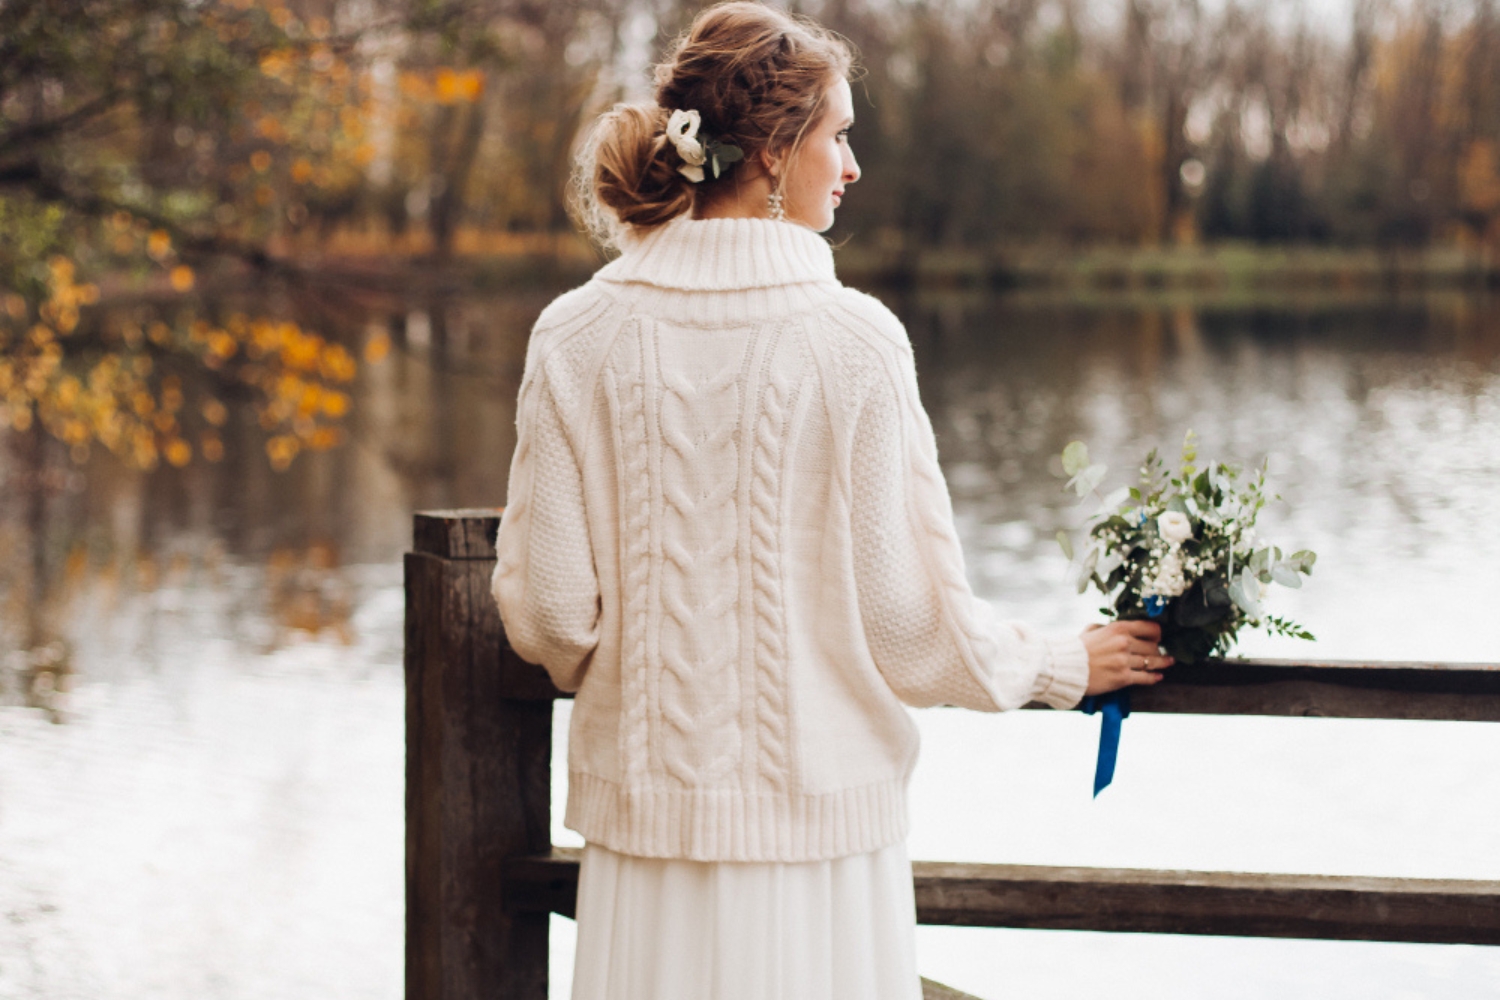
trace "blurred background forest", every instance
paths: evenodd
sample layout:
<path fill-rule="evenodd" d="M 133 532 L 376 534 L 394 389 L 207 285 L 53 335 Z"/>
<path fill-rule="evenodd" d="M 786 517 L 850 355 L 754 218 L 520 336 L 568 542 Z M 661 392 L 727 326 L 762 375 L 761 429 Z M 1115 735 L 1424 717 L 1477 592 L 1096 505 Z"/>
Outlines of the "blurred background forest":
<path fill-rule="evenodd" d="M 206 366 L 256 400 L 273 464 L 337 444 L 358 359 L 318 334 L 222 305 L 198 310 L 191 294 L 248 276 L 295 285 L 406 281 L 427 261 L 451 282 L 453 261 L 567 261 L 582 276 L 597 261 L 570 226 L 563 195 L 578 130 L 613 100 L 645 96 L 645 68 L 700 6 L 671 0 L 109 0 L 2 0 L 0 23 L 0 422 L 23 432 L 37 421 L 83 460 L 96 442 L 142 467 L 222 454 L 223 407 L 185 403 L 173 365 Z M 848 244 L 846 272 L 902 281 L 923 273 L 1004 283 L 1073 267 L 1103 246 L 1121 261 L 1200 244 L 1303 247 L 1280 271 L 1321 268 L 1336 280 L 1405 251 L 1428 276 L 1492 277 L 1500 226 L 1500 20 L 1496 0 L 1358 0 L 1332 13 L 1289 2 L 1009 0 L 1005 2 L 832 0 L 793 4 L 847 35 L 862 53 L 855 144 L 865 172 L 834 233 Z M 1157 270 L 1194 272 L 1267 258 L 1206 251 L 1171 255 Z M 155 301 L 155 309 L 82 318 L 101 295 Z"/>

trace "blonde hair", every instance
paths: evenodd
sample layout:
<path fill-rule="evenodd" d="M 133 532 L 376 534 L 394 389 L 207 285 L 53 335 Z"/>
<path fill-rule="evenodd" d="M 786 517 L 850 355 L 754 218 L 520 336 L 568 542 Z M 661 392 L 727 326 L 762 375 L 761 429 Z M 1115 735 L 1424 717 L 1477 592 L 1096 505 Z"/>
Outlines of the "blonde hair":
<path fill-rule="evenodd" d="M 855 55 L 845 40 L 811 21 L 756 2 L 727 2 L 701 11 L 665 61 L 654 68 L 655 103 L 618 104 L 598 118 L 580 146 L 573 173 L 571 209 L 593 238 L 605 247 L 618 247 L 625 232 L 654 228 L 694 208 L 700 198 L 711 198 L 743 173 L 763 153 L 794 156 L 805 132 L 821 113 L 829 86 L 851 73 Z M 742 148 L 745 159 L 720 176 L 694 184 L 677 171 L 684 162 L 664 134 L 669 115 L 675 109 L 696 109 L 702 117 L 701 134 Z"/>

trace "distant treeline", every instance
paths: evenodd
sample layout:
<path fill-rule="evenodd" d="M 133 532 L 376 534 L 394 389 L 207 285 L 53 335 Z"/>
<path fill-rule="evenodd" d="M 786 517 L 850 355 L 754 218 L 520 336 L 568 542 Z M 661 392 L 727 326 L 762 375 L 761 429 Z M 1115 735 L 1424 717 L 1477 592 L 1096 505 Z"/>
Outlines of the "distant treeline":
<path fill-rule="evenodd" d="M 1496 0 L 1354 0 L 1347 24 L 1310 21 L 1302 3 L 1177 0 L 1002 0 L 827 0 L 790 4 L 848 36 L 862 54 L 853 142 L 866 176 L 842 208 L 839 229 L 888 246 L 987 246 L 1038 241 L 1156 243 L 1199 239 L 1407 246 L 1500 244 L 1500 23 Z M 657 54 L 701 5 L 645 0 L 553 0 L 538 23 L 524 27 L 522 56 L 495 77 L 487 162 L 471 172 L 464 215 L 488 228 L 554 228 L 565 224 L 560 189 L 572 140 L 592 113 L 616 97 L 644 93 L 643 55 Z"/>
<path fill-rule="evenodd" d="M 1298 2 L 1205 4 L 1199 0 L 1007 0 L 991 3 L 968 0 L 825 0 L 791 5 L 847 35 L 862 54 L 854 143 L 866 176 L 841 211 L 840 231 L 876 237 L 883 245 L 966 246 L 1043 241 L 1154 243 L 1198 238 L 1363 245 L 1500 242 L 1500 23 L 1496 0 L 1354 0 L 1348 24 L 1310 23 Z M 483 100 L 494 104 L 466 178 L 464 217 L 486 227 L 529 229 L 565 226 L 561 182 L 576 131 L 609 100 L 644 92 L 643 55 L 657 54 L 702 4 L 636 0 L 554 0 L 542 8 L 507 4 L 510 59 Z M 427 183 L 448 184 L 443 162 L 429 158 Z M 402 223 L 410 174 L 392 213 Z"/>
<path fill-rule="evenodd" d="M 812 0 L 788 5 L 844 33 L 861 52 L 853 143 L 865 173 L 841 209 L 838 231 L 876 252 L 1105 243 L 1142 246 L 1216 240 L 1396 247 L 1500 245 L 1500 0 L 1351 0 L 1346 24 L 1312 21 L 1299 0 Z M 0 221 L 15 234 L 14 253 L 0 246 L 0 280 L 25 282 L 48 253 L 107 266 L 108 252 L 145 262 L 227 253 L 251 259 L 319 251 L 473 253 L 514 236 L 569 232 L 564 196 L 573 147 L 591 117 L 617 99 L 647 97 L 646 67 L 704 4 L 677 0 L 95 0 L 90 20 L 65 18 L 43 0 L 0 1 L 0 48 L 15 56 L 0 72 Z M 171 241 L 144 256 L 144 232 Z"/>
<path fill-rule="evenodd" d="M 1054 2 L 878 4 L 830 0 L 815 11 L 857 42 L 864 55 L 865 89 L 873 106 L 856 128 L 867 180 L 842 211 L 847 228 L 908 234 L 923 245 L 964 245 L 1033 240 L 1155 242 L 1201 238 L 1366 245 L 1498 242 L 1500 224 L 1500 26 L 1495 0 L 1417 0 L 1402 4 L 1357 0 L 1343 29 L 1308 23 L 1301 4 L 1206 4 L 1193 0 L 1122 0 L 1114 5 Z"/>

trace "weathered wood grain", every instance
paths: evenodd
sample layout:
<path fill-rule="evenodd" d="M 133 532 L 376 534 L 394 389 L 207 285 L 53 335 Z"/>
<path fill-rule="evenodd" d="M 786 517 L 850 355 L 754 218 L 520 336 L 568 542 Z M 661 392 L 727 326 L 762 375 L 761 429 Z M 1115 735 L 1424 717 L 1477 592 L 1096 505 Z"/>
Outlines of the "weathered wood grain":
<path fill-rule="evenodd" d="M 495 540 L 503 508 L 470 508 L 466 509 L 426 511 L 414 514 L 413 537 L 413 551 L 451 559 L 496 560 Z"/>
<path fill-rule="evenodd" d="M 1350 877 L 1312 875 L 1070 868 L 919 862 L 913 864 L 919 917 L 922 923 L 1134 932 L 1389 941 L 1500 944 L 1500 882 Z"/>
<path fill-rule="evenodd" d="M 1375 663 L 1332 661 L 1230 660 L 1172 667 L 1161 684 L 1131 689 L 1131 712 L 1500 722 L 1500 665 L 1473 663 Z M 1033 703 L 1026 708 L 1047 709 L 1043 704 Z"/>
<path fill-rule="evenodd" d="M 546 1000 L 547 916 L 506 911 L 500 865 L 508 857 L 547 849 L 550 841 L 551 705 L 545 702 L 511 702 L 501 696 L 501 625 L 489 589 L 490 562 L 413 553 L 406 556 L 407 814 L 407 1000 Z"/>
<path fill-rule="evenodd" d="M 934 981 L 924 977 L 921 980 L 923 1000 L 979 1000 L 979 998 Z"/>
<path fill-rule="evenodd" d="M 927 924 L 1241 936 L 1486 944 L 1500 944 L 1500 882 L 1275 874 L 1049 867 L 933 862 L 913 862 L 918 921 Z M 508 904 L 518 912 L 573 913 L 580 851 L 554 847 L 551 852 L 509 861 L 504 870 Z"/>

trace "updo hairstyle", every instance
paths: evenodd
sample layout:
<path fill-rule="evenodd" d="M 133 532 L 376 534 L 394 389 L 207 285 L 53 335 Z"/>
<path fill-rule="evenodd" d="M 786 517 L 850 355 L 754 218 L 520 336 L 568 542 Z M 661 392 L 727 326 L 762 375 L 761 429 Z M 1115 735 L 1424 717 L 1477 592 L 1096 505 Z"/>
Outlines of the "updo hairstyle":
<path fill-rule="evenodd" d="M 850 74 L 854 54 L 843 39 L 809 20 L 754 2 L 726 2 L 701 11 L 668 59 L 654 68 L 655 103 L 618 104 L 599 117 L 580 147 L 573 175 L 572 207 L 577 218 L 596 240 L 606 247 L 618 247 L 622 234 L 653 228 L 693 209 L 699 198 L 710 199 L 758 169 L 758 156 L 766 150 L 777 156 L 795 153 L 806 131 L 822 111 L 829 86 Z M 678 172 L 684 161 L 664 133 L 672 110 L 697 110 L 701 116 L 700 139 L 711 138 L 740 147 L 745 157 L 715 179 L 710 172 L 696 185 Z"/>

